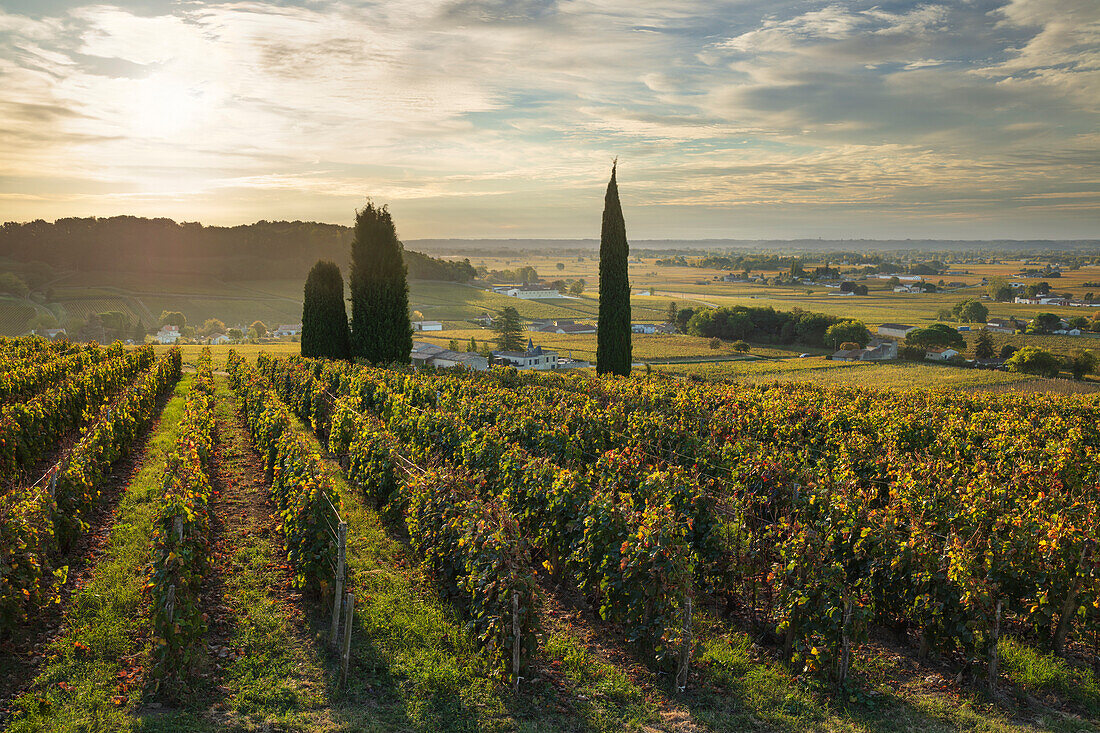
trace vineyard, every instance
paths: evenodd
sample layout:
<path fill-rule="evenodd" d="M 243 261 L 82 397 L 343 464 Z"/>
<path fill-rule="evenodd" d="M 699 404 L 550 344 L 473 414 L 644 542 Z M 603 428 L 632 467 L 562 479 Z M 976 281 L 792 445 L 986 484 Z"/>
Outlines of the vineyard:
<path fill-rule="evenodd" d="M 174 391 L 146 454 L 119 503 L 112 543 L 84 590 L 77 591 L 51 658 L 10 706 L 11 730 L 77 729 L 94 714 L 106 729 L 211 730 L 223 728 L 473 730 L 728 730 L 1027 729 L 1094 730 L 1100 717 L 1100 503 L 1100 406 L 1089 396 L 957 394 L 784 384 L 704 384 L 658 376 L 627 379 L 553 373 L 408 371 L 264 354 L 253 364 L 232 351 L 222 374 L 206 349 L 181 373 L 180 352 L 61 346 L 23 339 L 7 344 L 3 403 L 7 492 L 0 501 L 0 637 L 19 638 L 38 610 L 65 604 L 66 556 L 89 531 L 103 478 L 155 416 L 159 396 Z M 935 693 L 891 690 L 883 666 L 942 683 Z"/>
<path fill-rule="evenodd" d="M 669 666 L 683 683 L 689 665 L 693 598 L 721 598 L 728 612 L 745 614 L 762 629 L 775 629 L 786 661 L 845 685 L 854 648 L 875 624 L 912 636 L 922 658 L 932 652 L 952 658 L 996 689 L 999 636 L 1010 627 L 1061 655 L 1071 638 L 1094 655 L 1100 630 L 1100 507 L 1097 500 L 1099 416 L 1093 401 L 1065 399 L 1054 410 L 1047 399 L 904 395 L 885 401 L 863 391 L 784 387 L 746 389 L 605 381 L 558 375 L 425 376 L 261 357 L 260 368 L 301 416 L 329 438 L 331 452 L 348 456 L 350 480 L 383 502 L 407 460 L 433 469 L 405 483 L 395 499 L 403 504 L 411 539 L 450 587 L 468 595 L 492 653 L 508 656 L 494 623 L 528 629 L 525 618 L 508 622 L 507 599 L 517 596 L 525 609 L 536 565 L 576 585 L 605 618 L 621 624 L 646 657 Z M 482 565 L 495 569 L 488 583 Z"/>

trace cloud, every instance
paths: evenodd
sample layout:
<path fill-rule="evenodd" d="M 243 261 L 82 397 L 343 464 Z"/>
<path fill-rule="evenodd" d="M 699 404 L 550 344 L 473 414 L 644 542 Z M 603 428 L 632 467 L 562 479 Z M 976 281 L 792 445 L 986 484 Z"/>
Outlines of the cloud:
<path fill-rule="evenodd" d="M 346 220 L 355 201 L 369 192 L 418 217 L 403 228 L 413 236 L 480 235 L 501 231 L 564 236 L 588 234 L 610 158 L 621 156 L 625 190 L 640 204 L 678 213 L 682 236 L 710 236 L 727 221 L 732 233 L 781 236 L 786 226 L 805 232 L 829 207 L 875 232 L 930 217 L 976 233 L 1003 212 L 1018 231 L 1021 202 L 1059 202 L 1066 228 L 1096 233 L 1098 213 L 1092 198 L 1024 198 L 1087 188 L 1096 179 L 1100 6 L 1088 0 L 976 0 L 966 3 L 785 2 L 706 0 L 407 0 L 80 5 L 35 16 L 0 12 L 0 173 L 27 186 L 0 201 L 0 214 L 9 218 L 118 212 L 119 201 L 191 220 L 301 217 Z M 659 231 L 670 221 L 635 209 L 643 226 Z M 49 180 L 68 193 L 52 197 Z M 761 231 L 737 231 L 746 220 Z"/>

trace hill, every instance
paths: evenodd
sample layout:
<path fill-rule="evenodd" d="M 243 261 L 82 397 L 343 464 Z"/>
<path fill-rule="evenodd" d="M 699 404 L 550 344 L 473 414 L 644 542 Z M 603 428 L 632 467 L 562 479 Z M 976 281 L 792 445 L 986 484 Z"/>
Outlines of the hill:
<path fill-rule="evenodd" d="M 0 229 L 0 256 L 23 262 L 41 261 L 59 269 L 83 271 L 108 270 L 137 273 L 173 273 L 250 280 L 298 277 L 318 259 L 328 259 L 345 266 L 353 233 L 349 227 L 313 222 L 264 221 L 232 227 L 207 226 L 163 218 L 152 219 L 123 216 L 107 218 L 64 218 L 52 223 L 40 220 L 25 223 L 7 222 Z M 405 249 L 405 257 L 411 278 L 465 282 L 475 275 L 468 262 L 450 262 Z"/>

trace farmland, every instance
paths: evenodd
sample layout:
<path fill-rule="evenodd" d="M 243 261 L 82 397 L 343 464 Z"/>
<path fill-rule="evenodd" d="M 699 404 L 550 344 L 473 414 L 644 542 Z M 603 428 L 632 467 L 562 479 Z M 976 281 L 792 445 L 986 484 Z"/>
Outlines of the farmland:
<path fill-rule="evenodd" d="M 10 730 L 1094 730 L 1100 721 L 1095 560 L 1078 552 L 1095 540 L 1096 398 L 865 390 L 917 382 L 964 389 L 908 370 L 960 371 L 931 365 L 872 365 L 792 358 L 724 363 L 728 385 L 693 383 L 656 375 L 604 380 L 587 374 L 420 374 L 296 358 L 294 346 L 66 351 L 42 341 L 8 341 L 12 404 L 54 404 L 49 380 L 100 368 L 103 409 L 80 413 L 41 457 L 11 456 L 0 522 L 39 530 L 18 547 L 24 572 L 3 576 L 0 724 Z M 333 584 L 337 579 L 354 595 L 341 645 L 332 652 Z M 53 501 L 40 484 L 27 487 L 45 462 L 64 464 Z M 336 576 L 338 538 L 331 532 L 341 520 L 347 533 L 344 576 Z M 967 389 L 1023 383 L 1003 373 Z M 942 555 L 921 536 L 957 538 Z M 80 538 L 102 537 L 102 551 L 90 555 Z M 823 386 L 777 383 L 796 374 Z M 671 365 L 680 375 L 714 365 Z"/>

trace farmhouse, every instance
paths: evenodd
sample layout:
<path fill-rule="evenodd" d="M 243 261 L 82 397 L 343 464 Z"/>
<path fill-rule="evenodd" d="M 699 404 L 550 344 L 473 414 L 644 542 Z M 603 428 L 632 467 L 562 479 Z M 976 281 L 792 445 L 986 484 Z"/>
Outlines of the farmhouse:
<path fill-rule="evenodd" d="M 229 343 L 231 339 L 227 335 L 223 333 L 216 333 L 208 336 L 208 343 L 212 345 L 217 345 Z"/>
<path fill-rule="evenodd" d="M 925 357 L 927 360 L 940 361 L 947 361 L 960 354 L 957 350 L 950 348 L 939 348 L 935 347 L 927 350 Z"/>
<path fill-rule="evenodd" d="M 172 325 L 165 325 L 153 336 L 157 343 L 162 344 L 174 344 L 181 336 L 178 326 Z"/>
<path fill-rule="evenodd" d="M 65 328 L 58 328 L 56 329 L 43 329 L 39 335 L 51 340 L 55 340 L 60 336 L 66 336 L 67 334 Z"/>
<path fill-rule="evenodd" d="M 271 335 L 277 338 L 282 337 L 295 336 L 301 334 L 302 324 L 281 324 Z"/>
<path fill-rule="evenodd" d="M 529 326 L 528 330 L 537 332 L 561 334 L 595 334 L 597 329 L 595 325 L 587 324 L 579 324 L 572 320 L 563 320 L 546 321 L 545 320 L 534 322 Z"/>
<path fill-rule="evenodd" d="M 915 326 L 893 323 L 885 323 L 878 326 L 877 333 L 881 336 L 895 338 L 905 338 L 911 332 L 917 329 Z"/>
<path fill-rule="evenodd" d="M 560 293 L 554 288 L 544 285 L 527 284 L 523 285 L 517 285 L 494 287 L 493 292 L 511 297 L 522 299 L 534 299 L 557 298 L 562 297 Z"/>
<path fill-rule="evenodd" d="M 869 343 L 867 347 L 862 349 L 838 350 L 830 358 L 835 361 L 884 361 L 896 359 L 898 355 L 898 347 L 896 341 L 889 339 L 875 339 Z"/>
<path fill-rule="evenodd" d="M 641 323 L 643 324 L 632 324 L 631 329 L 632 333 L 645 334 L 652 334 L 657 332 L 657 324 Z"/>
<path fill-rule="evenodd" d="M 415 331 L 443 331 L 443 326 L 442 322 L 436 321 L 413 321 L 411 325 Z"/>
<path fill-rule="evenodd" d="M 430 366 L 444 368 L 460 368 L 481 371 L 488 369 L 488 358 L 472 352 L 459 352 L 446 349 L 430 343 L 415 341 L 410 355 L 413 366 Z"/>
<path fill-rule="evenodd" d="M 531 369 L 536 370 L 549 370 L 557 368 L 558 356 L 557 352 L 550 350 L 545 350 L 540 346 L 535 346 L 530 339 L 526 351 L 493 351 L 492 355 L 496 361 L 503 364 L 513 366 L 521 370 Z"/>
<path fill-rule="evenodd" d="M 999 333 L 1014 334 L 1017 330 L 1017 324 L 1015 320 L 1010 318 L 988 318 L 984 329 L 991 332 Z"/>

